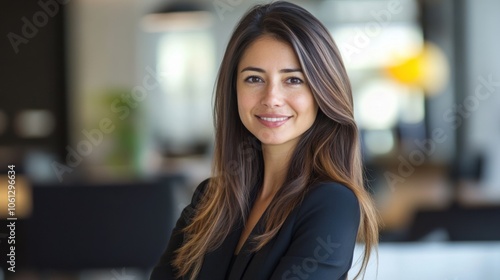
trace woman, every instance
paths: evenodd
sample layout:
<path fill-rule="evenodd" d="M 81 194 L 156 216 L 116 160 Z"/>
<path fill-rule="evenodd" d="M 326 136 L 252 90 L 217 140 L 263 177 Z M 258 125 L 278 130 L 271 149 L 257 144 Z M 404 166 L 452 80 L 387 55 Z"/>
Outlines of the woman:
<path fill-rule="evenodd" d="M 271 4 L 255 6 L 239 22 L 228 44 L 219 72 L 215 95 L 214 117 L 216 137 L 212 177 L 201 183 L 196 190 L 191 204 L 184 209 L 174 229 L 165 253 L 151 275 L 152 279 L 346 279 L 351 265 L 356 238 L 365 243 L 365 251 L 360 275 L 366 267 L 372 247 L 376 245 L 378 237 L 377 219 L 370 196 L 363 187 L 357 127 L 354 121 L 350 83 L 337 48 L 327 30 L 317 19 L 304 9 L 291 3 L 279 1 Z"/>

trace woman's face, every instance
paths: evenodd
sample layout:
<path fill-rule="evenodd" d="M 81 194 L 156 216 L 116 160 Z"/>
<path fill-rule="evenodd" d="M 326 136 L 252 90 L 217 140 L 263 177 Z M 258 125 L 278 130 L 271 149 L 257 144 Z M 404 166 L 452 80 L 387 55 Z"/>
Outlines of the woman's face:
<path fill-rule="evenodd" d="M 291 46 L 270 36 L 262 36 L 251 44 L 244 52 L 237 69 L 237 95 L 239 116 L 246 128 L 265 145 L 285 145 L 291 148 L 295 146 L 299 138 L 314 122 L 318 108 L 304 75 L 297 57 Z"/>

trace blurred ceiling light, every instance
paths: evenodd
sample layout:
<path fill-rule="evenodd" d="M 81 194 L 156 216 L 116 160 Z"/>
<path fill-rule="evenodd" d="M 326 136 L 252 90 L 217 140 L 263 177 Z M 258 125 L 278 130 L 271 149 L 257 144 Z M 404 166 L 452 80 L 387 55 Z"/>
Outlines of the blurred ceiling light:
<path fill-rule="evenodd" d="M 402 90 L 399 85 L 388 80 L 376 80 L 368 84 L 361 89 L 356 96 L 357 106 L 355 106 L 356 114 L 359 118 L 360 124 L 361 127 L 367 129 L 387 129 L 393 127 L 397 123 L 399 108 L 399 96 Z"/>
<path fill-rule="evenodd" d="M 53 116 L 51 112 L 47 110 L 24 110 L 17 115 L 15 121 L 15 130 L 17 134 L 21 137 L 30 138 L 39 138 L 49 136 L 55 128 L 55 121 Z"/>
<path fill-rule="evenodd" d="M 159 32 L 180 31 L 184 31 L 205 29 L 211 27 L 214 21 L 213 14 L 206 9 L 201 5 L 196 3 L 184 2 L 179 1 L 169 4 L 163 8 L 148 14 L 143 17 L 141 24 L 144 30 L 148 32 Z"/>
<path fill-rule="evenodd" d="M 437 46 L 427 41 L 420 50 L 412 56 L 400 59 L 395 58 L 395 63 L 386 69 L 387 73 L 397 81 L 404 84 L 423 88 L 427 94 L 434 94 L 440 92 L 448 82 L 449 76 L 449 66 L 445 53 Z"/>

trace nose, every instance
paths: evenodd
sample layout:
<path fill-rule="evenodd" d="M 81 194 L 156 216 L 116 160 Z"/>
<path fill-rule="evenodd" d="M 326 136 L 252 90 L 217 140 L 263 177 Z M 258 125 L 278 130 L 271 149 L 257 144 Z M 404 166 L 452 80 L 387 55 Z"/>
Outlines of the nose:
<path fill-rule="evenodd" d="M 279 83 L 271 82 L 269 83 L 268 83 L 266 87 L 261 100 L 261 104 L 269 108 L 274 108 L 282 106 L 284 102 L 283 99 L 282 92 Z"/>

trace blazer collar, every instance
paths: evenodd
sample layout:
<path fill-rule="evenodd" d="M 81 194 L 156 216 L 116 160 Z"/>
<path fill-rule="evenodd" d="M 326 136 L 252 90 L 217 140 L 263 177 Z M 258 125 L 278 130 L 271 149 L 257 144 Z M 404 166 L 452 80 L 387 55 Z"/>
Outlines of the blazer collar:
<path fill-rule="evenodd" d="M 251 247 L 249 240 L 252 235 L 264 233 L 264 229 L 263 214 L 253 229 L 249 237 L 241 249 L 235 260 L 232 268 L 229 273 L 228 270 L 230 262 L 243 231 L 244 223 L 243 219 L 237 224 L 219 247 L 213 251 L 206 254 L 199 275 L 198 279 L 202 280 L 225 279 L 228 272 L 229 274 L 228 280 L 241 279 L 249 262 L 251 261 L 254 254 L 249 252 Z M 260 181 L 253 187 L 250 194 L 250 205 L 253 206 L 261 185 Z"/>

